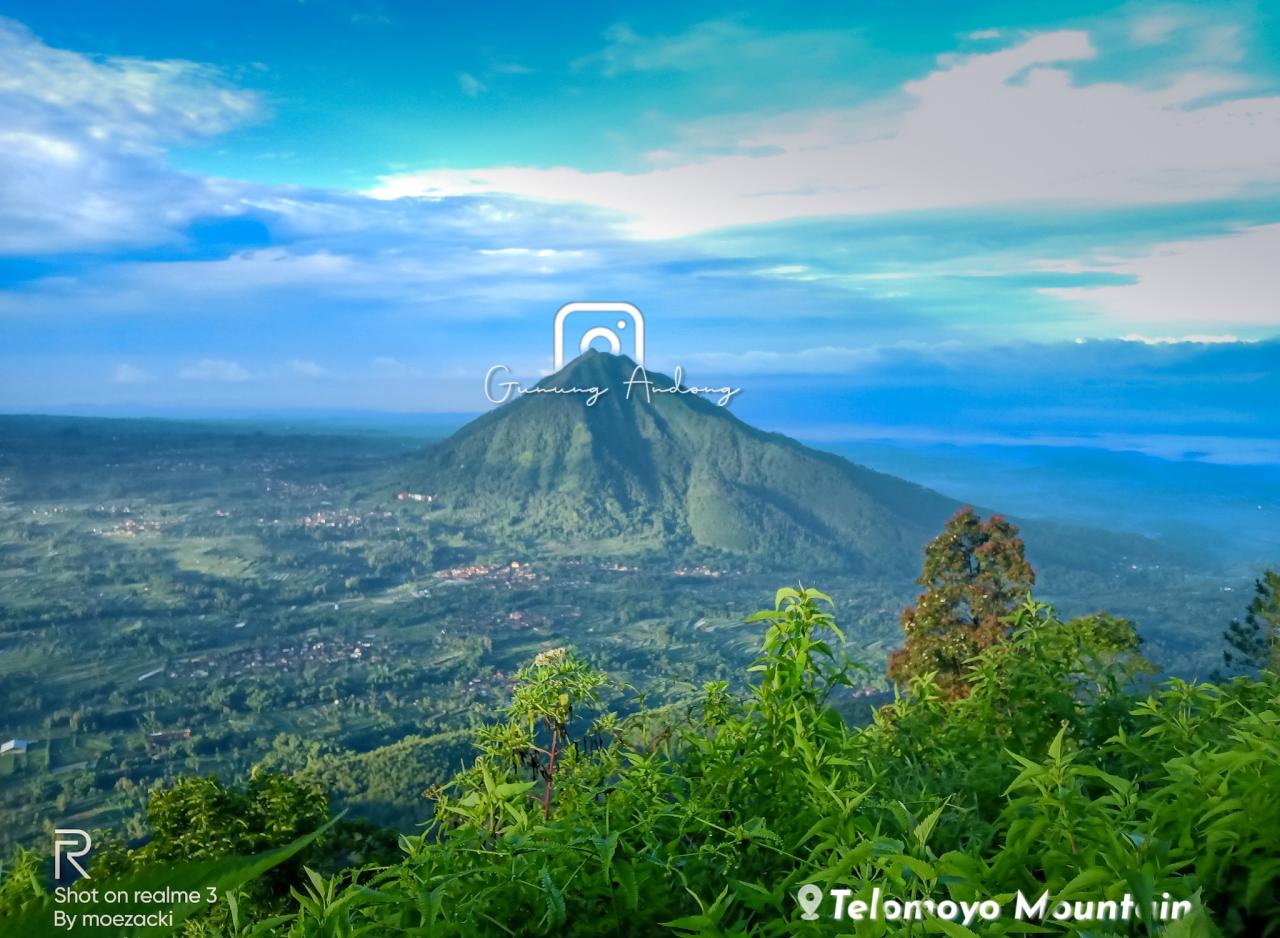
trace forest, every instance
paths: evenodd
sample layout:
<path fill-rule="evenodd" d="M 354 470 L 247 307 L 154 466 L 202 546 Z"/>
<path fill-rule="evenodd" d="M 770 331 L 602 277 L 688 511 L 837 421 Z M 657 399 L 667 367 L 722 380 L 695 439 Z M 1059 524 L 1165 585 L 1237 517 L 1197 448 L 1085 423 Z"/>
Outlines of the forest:
<path fill-rule="evenodd" d="M 426 794 L 435 812 L 419 831 L 394 833 L 332 814 L 319 779 L 259 767 L 240 783 L 186 776 L 149 792 L 146 841 L 135 845 L 107 835 L 94 855 L 93 877 L 74 889 L 194 884 L 217 900 L 173 905 L 170 932 L 193 936 L 520 935 L 1038 934 L 1248 936 L 1274 934 L 1280 923 L 1280 676 L 1280 576 L 1264 573 L 1244 614 L 1224 631 L 1223 668 L 1213 683 L 1160 678 L 1129 621 L 1104 613 L 1067 618 L 1027 594 L 1035 580 L 1015 526 L 961 510 L 926 548 L 918 599 L 901 613 L 902 645 L 889 659 L 897 693 L 862 726 L 839 713 L 866 680 L 866 665 L 851 659 L 830 598 L 811 587 L 786 587 L 741 626 L 756 636 L 757 656 L 734 680 L 712 680 L 687 700 L 650 706 L 637 688 L 624 688 L 570 647 L 546 648 L 520 669 L 501 717 L 475 728 L 471 763 Z M 7 934 L 52 935 L 58 895 L 49 889 L 44 852 L 18 850 L 0 880 L 0 921 Z M 613 689 L 631 695 L 625 713 L 603 705 Z"/>

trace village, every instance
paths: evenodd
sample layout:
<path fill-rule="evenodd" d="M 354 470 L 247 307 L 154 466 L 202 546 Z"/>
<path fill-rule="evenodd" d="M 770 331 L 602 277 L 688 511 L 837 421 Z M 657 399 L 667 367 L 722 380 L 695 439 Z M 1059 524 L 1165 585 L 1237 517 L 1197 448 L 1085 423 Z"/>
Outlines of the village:
<path fill-rule="evenodd" d="M 352 641 L 332 639 L 287 645 L 271 650 L 260 648 L 239 649 L 221 652 L 216 655 L 195 655 L 178 658 L 168 670 L 168 678 L 206 679 L 213 674 L 235 677 L 258 671 L 291 671 L 307 665 L 329 665 L 344 662 L 376 663 L 384 659 L 387 651 L 385 644 L 370 637 Z"/>

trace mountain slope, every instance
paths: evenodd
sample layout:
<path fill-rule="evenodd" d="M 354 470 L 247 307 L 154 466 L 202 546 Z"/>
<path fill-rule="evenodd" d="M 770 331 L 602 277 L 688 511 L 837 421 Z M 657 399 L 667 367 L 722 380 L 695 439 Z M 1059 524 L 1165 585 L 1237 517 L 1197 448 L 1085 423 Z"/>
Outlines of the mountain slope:
<path fill-rule="evenodd" d="M 917 566 L 920 548 L 956 507 L 956 503 L 932 491 L 806 447 L 782 435 L 758 431 L 710 401 L 691 395 L 654 395 L 651 404 L 638 392 L 627 400 L 625 384 L 636 365 L 626 357 L 591 350 L 539 384 L 538 388 L 605 387 L 610 389 L 590 408 L 579 394 L 525 394 L 471 423 L 418 458 L 404 482 L 433 495 L 433 506 L 460 522 L 483 526 L 489 535 L 530 544 L 553 544 L 584 555 L 603 543 L 611 553 L 652 549 L 725 553 L 808 570 L 832 569 L 897 574 Z M 650 372 L 655 387 L 671 386 L 671 378 Z"/>

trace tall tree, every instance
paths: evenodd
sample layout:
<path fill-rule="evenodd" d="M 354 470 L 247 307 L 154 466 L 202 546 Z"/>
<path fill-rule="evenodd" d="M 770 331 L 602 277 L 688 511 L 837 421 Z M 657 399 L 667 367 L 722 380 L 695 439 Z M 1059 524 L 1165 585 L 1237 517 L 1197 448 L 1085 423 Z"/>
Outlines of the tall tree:
<path fill-rule="evenodd" d="M 1230 668 L 1238 670 L 1263 670 L 1280 671 L 1280 573 L 1268 569 L 1255 584 L 1255 593 L 1243 621 L 1234 620 L 1223 634 L 1227 647 L 1224 651 L 1224 662 Z"/>
<path fill-rule="evenodd" d="M 889 676 L 900 684 L 932 671 L 940 688 L 950 698 L 967 696 L 969 685 L 966 679 L 970 658 L 1006 636 L 1007 628 L 1004 620 L 1028 594 L 1036 575 L 1025 557 L 1023 542 L 1016 526 L 997 514 L 984 521 L 967 505 L 948 521 L 941 534 L 926 546 L 923 570 L 916 582 L 924 588 L 915 604 L 905 609 L 900 617 L 906 644 L 889 656 Z"/>

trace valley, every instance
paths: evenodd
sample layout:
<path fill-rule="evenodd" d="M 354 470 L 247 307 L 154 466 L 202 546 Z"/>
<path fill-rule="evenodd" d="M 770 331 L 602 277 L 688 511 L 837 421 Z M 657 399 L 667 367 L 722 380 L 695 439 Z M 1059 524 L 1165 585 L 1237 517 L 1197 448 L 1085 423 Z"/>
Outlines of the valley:
<path fill-rule="evenodd" d="M 38 838 L 51 817 L 140 837 L 149 785 L 184 773 L 242 777 L 258 764 L 320 779 L 339 805 L 377 822 L 409 830 L 430 812 L 421 792 L 471 760 L 470 731 L 506 700 L 515 670 L 543 649 L 568 645 L 624 683 L 647 688 L 649 705 L 682 701 L 707 682 L 739 672 L 759 640 L 742 620 L 790 578 L 836 595 L 852 654 L 867 665 L 866 679 L 835 702 L 855 722 L 885 695 L 884 655 L 900 641 L 897 613 L 914 595 L 912 560 L 955 504 L 935 493 L 754 430 L 703 401 L 671 399 L 627 423 L 581 426 L 581 404 L 545 396 L 508 405 L 426 450 L 421 436 L 284 431 L 207 423 L 0 417 L 0 737 L 26 742 L 25 752 L 0 755 L 0 849 Z M 1247 582 L 1173 565 L 1150 541 L 1034 524 L 1024 531 L 1041 576 L 1039 593 L 1073 614 L 1104 608 L 1137 621 L 1152 656 L 1179 673 L 1206 673 L 1217 663 L 1218 635 L 1203 628 L 1229 619 Z M 629 697 L 621 692 L 609 704 L 626 711 Z M 647 482 L 622 470 L 642 464 Z M 571 491 L 599 493 L 575 505 Z"/>

